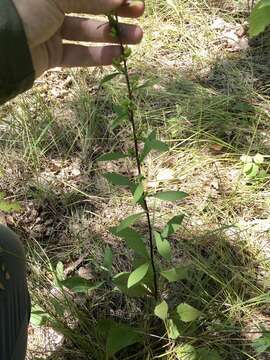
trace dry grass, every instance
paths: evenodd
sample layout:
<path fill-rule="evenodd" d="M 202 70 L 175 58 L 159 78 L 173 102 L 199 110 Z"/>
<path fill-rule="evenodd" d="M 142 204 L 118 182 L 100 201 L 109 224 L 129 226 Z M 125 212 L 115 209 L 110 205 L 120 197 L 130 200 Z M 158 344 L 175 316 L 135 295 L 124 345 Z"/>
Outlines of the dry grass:
<path fill-rule="evenodd" d="M 144 170 L 147 175 L 147 188 L 151 191 L 159 189 L 179 189 L 190 194 L 181 205 L 151 204 L 155 209 L 155 225 L 160 228 L 172 214 L 183 212 L 186 216 L 184 227 L 173 239 L 175 261 L 192 263 L 193 270 L 191 280 L 173 289 L 170 301 L 189 301 L 203 310 L 205 317 L 202 324 L 187 330 L 182 340 L 199 348 L 206 346 L 217 351 L 225 359 L 259 359 L 252 349 L 250 342 L 259 330 L 259 324 L 269 325 L 269 229 L 269 107 L 268 82 L 269 34 L 251 41 L 247 49 L 246 34 L 247 7 L 245 2 L 175 1 L 171 7 L 165 1 L 149 0 L 147 13 L 142 20 L 146 35 L 141 45 L 135 49 L 131 64 L 132 72 L 140 74 L 142 79 L 154 81 L 152 85 L 137 95 L 137 120 L 140 140 L 151 129 L 156 128 L 160 137 L 170 145 L 170 151 L 164 155 L 150 154 Z M 115 255 L 114 272 L 129 270 L 130 254 L 119 239 L 112 236 L 107 228 L 135 210 L 128 193 L 110 188 L 101 175 L 104 170 L 133 175 L 135 166 L 126 160 L 102 166 L 94 160 L 107 150 L 128 150 L 132 145 L 130 133 L 126 125 L 112 132 L 109 126 L 113 118 L 112 104 L 119 101 L 123 92 L 123 83 L 114 81 L 100 89 L 98 82 L 108 70 L 51 71 L 39 80 L 33 90 L 1 108 L 0 139 L 2 158 L 0 166 L 0 187 L 10 199 L 21 201 L 23 209 L 22 213 L 5 216 L 6 223 L 18 232 L 29 249 L 29 266 L 33 271 L 30 277 L 33 298 L 51 314 L 66 339 L 59 352 L 64 359 L 93 359 L 89 354 L 96 345 L 92 332 L 97 317 L 106 314 L 122 319 L 131 314 L 131 322 L 141 321 L 140 312 L 141 304 L 132 300 L 125 301 L 107 289 L 88 299 L 76 299 L 78 306 L 68 299 L 57 299 L 67 310 L 67 318 L 61 321 L 47 298 L 55 299 L 52 268 L 61 260 L 67 268 L 81 258 L 73 273 L 90 266 L 94 278 L 102 260 L 106 244 L 110 244 Z M 258 152 L 265 156 L 262 167 L 267 175 L 262 179 L 246 179 L 240 157 L 244 154 L 254 155 Z M 166 340 L 158 345 L 149 343 L 137 358 L 151 359 L 158 355 L 163 359 L 178 359 L 174 345 Z M 40 357 L 30 346 L 29 359 L 36 359 Z M 115 304 L 119 305 L 122 313 L 115 315 Z M 154 334 L 154 328 L 148 329 L 145 321 L 145 329 Z M 130 355 L 123 354 L 122 359 L 131 359 Z M 49 359 L 60 358 L 58 353 Z M 80 331 L 73 330 L 79 325 Z"/>

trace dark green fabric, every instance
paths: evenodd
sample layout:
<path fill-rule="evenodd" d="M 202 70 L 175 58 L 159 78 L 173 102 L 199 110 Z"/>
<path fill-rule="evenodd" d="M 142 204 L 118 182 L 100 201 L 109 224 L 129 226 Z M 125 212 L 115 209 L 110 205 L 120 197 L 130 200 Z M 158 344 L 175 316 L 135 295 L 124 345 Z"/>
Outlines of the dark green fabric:
<path fill-rule="evenodd" d="M 18 238 L 13 232 L 6 227 L 0 225 L 0 360 L 24 360 L 26 355 L 27 331 L 30 313 L 30 302 L 26 280 L 26 265 L 23 247 Z"/>
<path fill-rule="evenodd" d="M 2 104 L 6 101 L 14 97 L 20 93 L 30 88 L 33 84 L 35 72 L 33 67 L 32 60 L 22 22 L 12 1 L 13 0 L 0 0 L 0 104 Z"/>

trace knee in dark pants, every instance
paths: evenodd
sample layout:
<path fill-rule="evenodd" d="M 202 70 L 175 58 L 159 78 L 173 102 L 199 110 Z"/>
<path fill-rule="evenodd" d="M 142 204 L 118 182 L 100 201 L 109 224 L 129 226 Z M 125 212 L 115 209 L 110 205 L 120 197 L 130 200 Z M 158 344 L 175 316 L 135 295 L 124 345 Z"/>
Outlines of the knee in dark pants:
<path fill-rule="evenodd" d="M 9 257 L 13 256 L 20 260 L 24 262 L 25 260 L 25 254 L 23 246 L 17 235 L 11 230 L 7 227 L 2 225 L 0 225 L 0 254 L 3 254 Z"/>
<path fill-rule="evenodd" d="M 24 248 L 16 234 L 5 226 L 0 225 L 0 360 L 24 360 L 25 358 L 27 335 L 27 328 L 30 312 L 30 303 L 26 280 L 26 264 Z"/>
<path fill-rule="evenodd" d="M 8 288 L 11 286 L 14 288 L 18 282 L 18 278 L 20 283 L 25 281 L 26 265 L 24 248 L 17 235 L 7 227 L 0 225 L 0 279 L 6 283 L 1 285 Z"/>

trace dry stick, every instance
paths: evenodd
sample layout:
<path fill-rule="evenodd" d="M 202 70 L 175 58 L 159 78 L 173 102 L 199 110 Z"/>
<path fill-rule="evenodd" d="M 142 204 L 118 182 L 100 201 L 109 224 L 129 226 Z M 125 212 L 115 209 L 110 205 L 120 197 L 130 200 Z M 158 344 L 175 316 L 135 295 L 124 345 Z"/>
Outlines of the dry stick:
<path fill-rule="evenodd" d="M 120 45 L 123 59 L 124 73 L 125 78 L 128 91 L 128 96 L 130 103 L 128 111 L 129 120 L 132 126 L 133 138 L 134 142 L 135 154 L 137 164 L 138 174 L 140 176 L 142 175 L 140 159 L 139 152 L 138 141 L 136 129 L 135 119 L 133 107 L 134 99 L 133 93 L 130 81 L 127 63 L 126 57 L 124 56 L 125 52 L 124 45 L 121 36 L 119 26 L 118 16 L 115 14 L 115 23 L 114 25 L 116 30 Z M 157 273 L 155 265 L 154 256 L 154 252 L 153 235 L 150 216 L 150 213 L 147 201 L 145 197 L 145 193 L 143 193 L 143 203 L 146 214 L 148 227 L 149 237 L 150 256 L 154 279 L 154 296 L 157 301 L 159 294 L 157 277 Z"/>

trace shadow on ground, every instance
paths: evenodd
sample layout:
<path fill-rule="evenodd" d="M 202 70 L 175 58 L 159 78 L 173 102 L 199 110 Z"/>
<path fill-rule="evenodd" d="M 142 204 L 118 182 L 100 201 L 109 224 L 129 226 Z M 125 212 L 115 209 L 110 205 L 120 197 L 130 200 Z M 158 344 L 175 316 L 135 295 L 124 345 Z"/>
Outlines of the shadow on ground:
<path fill-rule="evenodd" d="M 267 315 L 268 299 L 260 280 L 261 264 L 248 249 L 236 233 L 233 241 L 226 233 L 228 231 L 202 232 L 198 229 L 185 234 L 184 231 L 173 239 L 174 253 L 177 265 L 189 266 L 188 277 L 184 280 L 167 287 L 164 292 L 180 335 L 179 342 L 191 343 L 197 349 L 207 348 L 218 352 L 219 356 L 225 360 L 246 360 L 246 353 L 255 355 L 250 342 L 260 335 L 259 326 L 263 317 Z M 69 304 L 73 312 L 72 320 L 64 319 L 60 316 L 53 315 L 55 326 L 65 334 L 66 340 L 61 348 L 46 360 L 72 360 L 76 354 L 76 359 L 85 360 L 95 359 L 93 351 L 93 341 L 97 320 L 108 318 L 117 322 L 131 324 L 139 328 L 145 325 L 147 319 L 143 310 L 145 306 L 145 301 L 129 300 L 119 293 L 110 291 L 110 281 L 103 289 L 90 296 L 73 297 L 73 305 Z M 132 346 L 117 355 L 116 359 L 146 359 L 147 355 L 155 356 L 160 355 L 164 352 L 163 325 L 149 315 L 149 331 L 152 335 L 146 342 L 148 347 Z M 181 303 L 188 303 L 202 312 L 200 319 L 191 323 L 184 323 L 178 320 L 174 309 Z M 122 254 L 117 246 L 113 249 L 115 256 L 115 263 L 122 264 L 122 268 L 117 271 L 125 271 L 126 267 L 121 258 Z M 96 346 L 104 350 L 106 339 L 97 338 Z M 102 240 L 102 234 L 90 234 L 94 238 L 98 237 Z M 43 299 L 50 310 L 48 297 Z M 147 306 L 151 307 L 151 300 Z M 60 300 L 59 305 L 64 306 Z M 103 359 L 102 355 L 97 360 Z M 90 267 L 94 266 L 90 261 Z M 164 263 L 163 267 L 169 266 Z"/>

